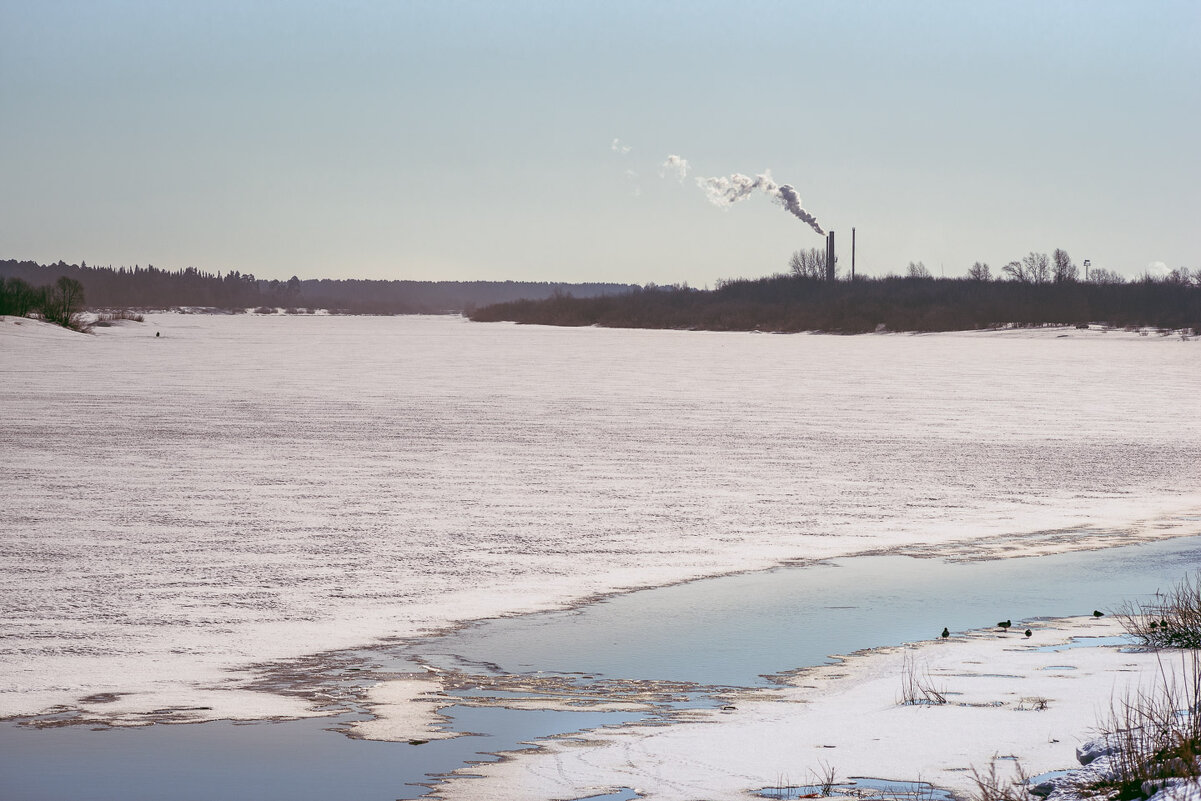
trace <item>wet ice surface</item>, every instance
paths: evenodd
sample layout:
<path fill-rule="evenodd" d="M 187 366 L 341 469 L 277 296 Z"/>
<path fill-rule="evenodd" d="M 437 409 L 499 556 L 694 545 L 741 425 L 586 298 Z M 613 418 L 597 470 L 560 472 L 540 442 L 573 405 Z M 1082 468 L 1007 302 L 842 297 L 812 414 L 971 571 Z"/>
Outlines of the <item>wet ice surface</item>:
<path fill-rule="evenodd" d="M 238 317 L 150 315 L 145 324 L 108 328 L 92 338 L 1 320 L 0 540 L 0 715 L 37 712 L 101 693 L 120 694 L 95 714 L 207 706 L 211 715 L 296 715 L 307 706 L 293 697 L 231 691 L 229 668 L 409 636 L 460 620 L 547 607 L 597 593 L 871 549 L 1052 531 L 1040 544 L 1062 550 L 1072 529 L 1144 534 L 1170 516 L 1197 509 L 1197 345 L 1147 338 L 979 335 L 824 337 L 474 325 L 455 318 Z"/>
<path fill-rule="evenodd" d="M 1101 550 L 963 563 L 898 556 L 870 556 L 706 580 L 622 595 L 576 610 L 485 621 L 441 637 L 431 638 L 404 649 L 429 664 L 449 670 L 498 669 L 516 674 L 542 670 L 607 677 L 686 681 L 704 685 L 759 686 L 770 684 L 772 674 L 827 662 L 832 655 L 898 643 L 934 639 L 945 625 L 952 633 L 991 627 L 1000 617 L 1015 623 L 1007 636 L 1020 643 L 1025 628 L 1033 627 L 1031 642 L 1037 642 L 1038 618 L 1082 615 L 1099 606 L 1108 609 L 1124 601 L 1151 600 L 1155 590 L 1168 588 L 1201 567 L 1201 537 L 1188 537 Z M 1069 644 L 1036 649 L 1054 652 L 1071 648 L 1136 644 L 1126 635 L 1111 637 L 1078 637 Z"/>

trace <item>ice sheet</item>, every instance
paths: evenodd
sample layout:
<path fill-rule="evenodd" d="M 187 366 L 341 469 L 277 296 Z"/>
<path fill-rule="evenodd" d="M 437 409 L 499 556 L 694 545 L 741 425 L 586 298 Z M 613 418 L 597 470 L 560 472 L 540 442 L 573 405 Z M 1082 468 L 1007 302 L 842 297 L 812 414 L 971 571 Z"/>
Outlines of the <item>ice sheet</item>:
<path fill-rule="evenodd" d="M 296 713 L 296 698 L 206 692 L 249 687 L 250 665 L 427 632 L 461 620 L 552 607 L 600 593 L 776 564 L 902 546 L 1017 547 L 1016 534 L 1044 549 L 1074 548 L 1089 526 L 1106 541 L 1198 531 L 1200 343 L 1133 334 L 1068 332 L 856 337 L 552 328 L 472 324 L 454 317 L 224 316 L 158 314 L 82 336 L 31 321 L 0 320 L 0 715 L 30 714 L 100 693 L 124 693 L 123 715 L 162 705 L 211 706 L 213 718 Z"/>

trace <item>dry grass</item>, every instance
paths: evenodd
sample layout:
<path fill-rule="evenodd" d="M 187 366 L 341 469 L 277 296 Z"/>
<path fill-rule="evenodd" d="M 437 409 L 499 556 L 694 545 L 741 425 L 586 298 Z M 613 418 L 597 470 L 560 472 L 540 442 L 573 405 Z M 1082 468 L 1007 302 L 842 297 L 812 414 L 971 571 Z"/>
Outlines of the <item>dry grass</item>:
<path fill-rule="evenodd" d="M 110 326 L 117 321 L 126 320 L 140 323 L 144 321 L 143 315 L 126 310 L 119 310 L 112 312 L 106 312 L 98 313 L 97 318 L 93 324 L 99 327 L 106 327 Z"/>
<path fill-rule="evenodd" d="M 987 770 L 981 771 L 972 766 L 972 778 L 977 790 L 971 796 L 972 801 L 1036 801 L 1030 792 L 1028 784 L 1029 777 L 1022 768 L 1020 764 L 1016 764 L 1016 773 L 1014 777 L 1006 779 L 999 777 L 997 769 L 997 757 L 990 760 Z"/>
<path fill-rule="evenodd" d="M 1125 801 L 1149 798 L 1167 779 L 1182 778 L 1193 782 L 1201 781 L 1201 655 L 1196 651 L 1180 652 L 1180 671 L 1170 670 L 1161 659 L 1157 682 L 1150 688 L 1139 688 L 1112 702 L 1110 714 L 1101 727 L 1109 746 L 1109 778 L 1092 786 L 1076 788 L 1081 795 Z M 971 769 L 976 789 L 970 801 L 1034 801 L 1028 785 L 1029 778 L 1019 765 L 1015 777 L 1007 779 L 999 777 L 995 757 L 985 771 Z"/>
<path fill-rule="evenodd" d="M 1117 791 L 1117 798 L 1123 801 L 1147 797 L 1143 784 L 1176 777 L 1194 780 L 1201 779 L 1201 658 L 1196 651 L 1180 653 L 1181 669 L 1179 673 L 1169 672 L 1161 660 L 1159 680 L 1152 689 L 1140 688 L 1113 702 L 1105 728 L 1112 747 L 1111 762 L 1114 778 L 1105 788 Z"/>
<path fill-rule="evenodd" d="M 834 767 L 823 761 L 819 761 L 820 771 L 810 770 L 813 781 L 812 785 L 802 786 L 792 785 L 785 773 L 778 776 L 775 784 L 767 789 L 770 797 L 776 799 L 795 799 L 821 797 L 825 798 L 833 795 L 833 789 L 838 784 L 836 771 Z M 816 787 L 816 792 L 809 790 Z M 809 791 L 802 794 L 802 790 Z"/>
<path fill-rule="evenodd" d="M 1148 798 L 1167 779 L 1182 778 L 1192 782 L 1201 781 L 1201 651 L 1201 577 L 1187 577 L 1165 593 L 1158 593 L 1152 602 L 1126 603 L 1114 613 L 1125 629 L 1148 648 L 1179 649 L 1180 670 L 1171 669 L 1161 654 L 1157 679 L 1151 687 L 1141 687 L 1111 701 L 1110 713 L 1101 726 L 1109 747 L 1109 778 L 1082 791 L 1121 801 Z M 1015 779 L 1003 780 L 998 777 L 994 759 L 984 773 L 972 768 L 976 789 L 971 801 L 1032 801 L 1021 767 Z M 1028 698 L 1034 709 L 1046 708 L 1046 698 Z"/>
<path fill-rule="evenodd" d="M 1136 637 L 1145 646 L 1155 648 L 1201 648 L 1201 580 L 1196 576 L 1185 578 L 1165 593 L 1157 593 L 1155 600 L 1148 602 L 1127 602 L 1115 612 L 1116 616 L 1128 633 Z"/>
<path fill-rule="evenodd" d="M 837 783 L 837 777 L 835 768 L 828 763 L 819 760 L 821 771 L 810 771 L 816 780 L 815 783 L 820 789 L 821 796 L 826 797 L 830 796 L 834 787 Z"/>
<path fill-rule="evenodd" d="M 936 687 L 926 667 L 919 668 L 911 657 L 907 657 L 902 670 L 902 686 L 901 697 L 898 703 L 902 705 L 941 705 L 946 703 L 945 689 Z"/>

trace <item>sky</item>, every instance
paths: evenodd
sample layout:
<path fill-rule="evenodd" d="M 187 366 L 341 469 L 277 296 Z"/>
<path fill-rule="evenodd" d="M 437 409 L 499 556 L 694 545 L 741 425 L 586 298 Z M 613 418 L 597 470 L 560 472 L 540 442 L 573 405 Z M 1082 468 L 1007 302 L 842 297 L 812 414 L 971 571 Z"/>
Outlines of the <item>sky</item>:
<path fill-rule="evenodd" d="M 1201 2 L 810 2 L 775 0 L 728 2 L 461 2 L 301 2 L 0 0 L 0 258 L 248 272 L 262 277 L 653 282 L 698 285 L 783 271 L 793 250 L 825 246 L 822 237 L 761 192 L 725 207 L 712 204 L 695 179 L 765 172 L 794 189 L 824 229 L 834 229 L 844 267 L 855 227 L 857 273 L 882 276 L 919 260 L 935 275 L 962 276 L 975 260 L 999 267 L 1032 251 L 1066 250 L 1075 260 L 1127 274 L 1201 263 Z M 670 154 L 688 160 L 689 173 L 661 169 Z"/>

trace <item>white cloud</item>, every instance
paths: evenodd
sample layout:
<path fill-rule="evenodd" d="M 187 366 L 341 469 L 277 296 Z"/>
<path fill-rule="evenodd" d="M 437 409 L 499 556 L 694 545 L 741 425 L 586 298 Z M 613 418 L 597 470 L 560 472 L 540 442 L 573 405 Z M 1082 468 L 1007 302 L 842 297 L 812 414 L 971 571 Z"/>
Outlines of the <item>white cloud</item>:
<path fill-rule="evenodd" d="M 669 173 L 673 174 L 678 180 L 682 181 L 686 177 L 690 167 L 689 161 L 677 155 L 669 155 L 666 160 L 660 167 L 659 171 L 660 177 L 665 177 Z"/>

